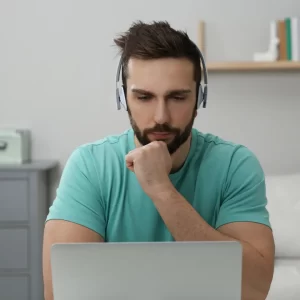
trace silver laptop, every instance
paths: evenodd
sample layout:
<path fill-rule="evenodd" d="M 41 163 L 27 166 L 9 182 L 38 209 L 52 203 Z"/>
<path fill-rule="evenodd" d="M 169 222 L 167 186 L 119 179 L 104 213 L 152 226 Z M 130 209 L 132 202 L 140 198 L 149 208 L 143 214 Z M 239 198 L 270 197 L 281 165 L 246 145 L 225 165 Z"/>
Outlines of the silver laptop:
<path fill-rule="evenodd" d="M 189 300 L 193 299 L 218 300 L 241 300 L 242 262 L 242 246 L 237 242 L 148 242 L 146 243 L 100 243 L 78 244 L 57 244 L 52 246 L 51 257 L 54 300 L 140 300 Z"/>

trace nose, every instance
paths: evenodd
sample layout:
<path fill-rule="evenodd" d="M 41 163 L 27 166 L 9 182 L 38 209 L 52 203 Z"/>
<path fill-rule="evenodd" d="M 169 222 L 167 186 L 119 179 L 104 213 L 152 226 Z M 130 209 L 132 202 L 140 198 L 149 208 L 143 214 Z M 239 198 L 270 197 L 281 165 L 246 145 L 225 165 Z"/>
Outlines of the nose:
<path fill-rule="evenodd" d="M 170 119 L 168 107 L 166 101 L 162 100 L 158 100 L 156 104 L 154 120 L 157 124 L 164 124 L 169 122 L 169 117 Z"/>

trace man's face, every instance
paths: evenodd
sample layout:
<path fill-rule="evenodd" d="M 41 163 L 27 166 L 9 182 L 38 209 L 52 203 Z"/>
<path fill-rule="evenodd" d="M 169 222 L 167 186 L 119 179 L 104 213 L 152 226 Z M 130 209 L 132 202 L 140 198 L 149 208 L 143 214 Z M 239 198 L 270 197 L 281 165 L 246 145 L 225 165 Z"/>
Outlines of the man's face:
<path fill-rule="evenodd" d="M 127 94 L 128 113 L 132 127 L 140 144 L 145 145 L 153 141 L 157 140 L 166 141 L 170 154 L 173 154 L 182 144 L 186 142 L 191 132 L 194 120 L 196 116 L 195 106 L 196 100 L 196 84 L 194 80 L 194 68 L 192 63 L 185 59 L 162 58 L 164 59 L 141 60 L 139 59 L 130 59 L 128 65 Z"/>

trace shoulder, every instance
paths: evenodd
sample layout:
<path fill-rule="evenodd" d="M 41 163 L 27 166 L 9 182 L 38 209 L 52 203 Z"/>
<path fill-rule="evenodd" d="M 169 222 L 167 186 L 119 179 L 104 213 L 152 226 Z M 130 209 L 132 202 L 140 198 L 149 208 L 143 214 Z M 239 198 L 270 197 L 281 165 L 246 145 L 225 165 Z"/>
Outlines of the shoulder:
<path fill-rule="evenodd" d="M 251 178 L 255 181 L 256 180 L 260 181 L 264 179 L 264 173 L 260 162 L 256 154 L 248 147 L 242 144 L 236 143 L 234 142 L 209 133 L 202 133 L 196 130 L 195 133 L 198 143 L 198 147 L 203 156 L 203 162 L 207 161 L 217 166 L 227 173 L 226 180 L 241 180 L 244 178 Z"/>
<path fill-rule="evenodd" d="M 76 150 L 77 151 L 84 153 L 88 153 L 95 154 L 100 153 L 104 151 L 109 151 L 107 152 L 114 151 L 126 151 L 126 150 L 129 146 L 130 140 L 129 142 L 131 131 L 127 130 L 120 134 L 109 135 L 102 138 L 98 140 L 88 143 L 80 145 Z"/>
<path fill-rule="evenodd" d="M 115 158 L 117 156 L 121 156 L 125 155 L 129 151 L 130 145 L 130 130 L 127 130 L 120 134 L 118 134 L 105 136 L 104 138 L 88 143 L 83 144 L 78 146 L 75 150 L 73 150 L 70 157 L 74 160 L 79 162 L 83 162 L 87 163 L 87 162 L 91 161 L 95 163 L 103 163 L 111 158 Z"/>
<path fill-rule="evenodd" d="M 193 129 L 194 135 L 197 139 L 197 142 L 200 147 L 205 151 L 205 154 L 210 155 L 215 155 L 220 157 L 222 155 L 231 155 L 238 149 L 245 146 L 223 138 L 219 136 L 215 135 L 211 133 L 203 133 L 195 129 Z"/>
<path fill-rule="evenodd" d="M 110 135 L 98 140 L 80 145 L 73 150 L 67 159 L 62 176 L 66 174 L 71 174 L 68 176 L 75 176 L 79 173 L 96 186 L 101 182 L 112 175 L 113 170 L 118 171 L 115 173 L 122 173 L 120 171 L 125 165 L 125 155 L 129 152 L 130 144 L 130 129 L 118 135 Z"/>

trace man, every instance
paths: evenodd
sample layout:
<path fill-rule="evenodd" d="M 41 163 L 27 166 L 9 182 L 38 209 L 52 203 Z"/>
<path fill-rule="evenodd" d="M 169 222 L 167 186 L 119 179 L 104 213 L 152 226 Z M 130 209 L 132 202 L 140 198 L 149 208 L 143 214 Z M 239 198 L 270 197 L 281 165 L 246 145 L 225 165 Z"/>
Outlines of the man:
<path fill-rule="evenodd" d="M 72 153 L 65 167 L 57 192 L 57 196 L 50 210 L 45 227 L 44 237 L 43 268 L 46 300 L 53 299 L 52 293 L 50 259 L 50 247 L 55 243 L 81 242 L 164 241 L 222 241 L 239 240 L 243 247 L 243 274 L 242 289 L 243 299 L 265 299 L 273 276 L 274 244 L 266 202 L 264 173 L 255 155 L 244 146 L 235 144 L 210 134 L 204 134 L 192 127 L 197 113 L 196 101 L 201 74 L 199 53 L 195 45 L 184 32 L 173 30 L 167 22 L 154 22 L 148 25 L 138 21 L 132 25 L 127 32 L 115 39 L 115 43 L 121 50 L 123 62 L 123 81 L 125 85 L 126 102 L 132 128 L 119 135 L 107 137 L 99 141 L 81 146 Z"/>

